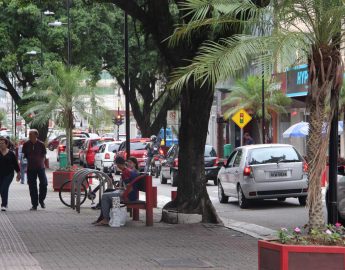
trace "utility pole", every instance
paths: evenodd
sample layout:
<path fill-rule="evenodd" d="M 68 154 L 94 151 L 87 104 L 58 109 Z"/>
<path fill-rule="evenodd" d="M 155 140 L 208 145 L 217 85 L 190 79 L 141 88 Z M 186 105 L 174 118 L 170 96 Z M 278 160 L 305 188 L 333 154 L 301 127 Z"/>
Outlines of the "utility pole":
<path fill-rule="evenodd" d="M 337 82 L 337 78 L 333 78 L 334 80 L 332 86 L 330 102 L 330 107 L 334 109 L 334 113 L 331 122 L 330 130 L 329 147 L 329 180 L 328 203 L 328 223 L 335 225 L 338 220 L 338 205 L 337 190 L 338 182 L 337 184 L 338 158 L 338 125 L 339 97 L 340 87 L 338 86 L 339 89 L 335 89 L 336 86 L 334 82 Z M 339 17 L 338 24 L 339 27 L 332 40 L 332 42 L 339 54 L 339 59 L 335 59 L 336 61 L 335 65 L 338 65 L 338 61 L 341 61 L 340 47 L 341 37 L 341 21 Z M 339 9 L 343 5 L 342 1 L 338 1 Z M 336 72 L 334 76 L 336 76 Z"/>
<path fill-rule="evenodd" d="M 130 124 L 129 103 L 129 73 L 128 60 L 129 56 L 128 47 L 128 15 L 126 11 L 125 10 L 124 33 L 124 38 L 125 58 L 125 108 L 126 128 L 126 153 L 127 159 L 130 155 Z"/>

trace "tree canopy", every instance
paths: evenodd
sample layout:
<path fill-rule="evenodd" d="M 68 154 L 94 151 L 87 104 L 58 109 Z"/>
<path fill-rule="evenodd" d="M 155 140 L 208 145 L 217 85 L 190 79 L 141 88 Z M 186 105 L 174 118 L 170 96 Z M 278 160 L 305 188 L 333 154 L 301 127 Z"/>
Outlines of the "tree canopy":
<path fill-rule="evenodd" d="M 49 27 L 47 23 L 57 20 L 67 23 L 66 1 L 29 1 L 5 0 L 0 2 L 0 35 L 1 39 L 0 60 L 0 79 L 3 84 L 1 90 L 9 92 L 17 104 L 21 106 L 21 96 L 18 89 L 33 85 L 34 80 L 41 75 L 41 64 L 46 65 L 53 61 L 61 61 L 67 64 L 67 27 Z M 71 64 L 83 67 L 90 71 L 93 81 L 97 81 L 102 70 L 108 70 L 118 81 L 121 87 L 124 72 L 123 39 L 123 12 L 112 4 L 85 3 L 81 0 L 73 0 L 70 7 L 71 29 Z M 132 21 L 131 37 L 131 48 L 130 62 L 132 69 L 131 77 L 135 78 L 131 82 L 130 102 L 133 108 L 134 115 L 140 127 L 150 133 L 151 124 L 157 132 L 163 124 L 166 110 L 173 105 L 172 100 L 164 95 L 165 106 L 156 106 L 158 97 L 153 95 L 154 83 L 160 75 L 163 79 L 165 75 L 157 49 L 152 45 L 151 37 L 144 34 L 139 23 Z M 10 78 L 11 73 L 17 78 L 18 83 L 16 89 Z M 48 10 L 54 12 L 54 16 L 46 16 L 40 13 Z M 153 109 L 158 113 L 157 121 L 153 116 Z M 36 55 L 26 54 L 35 50 Z"/>

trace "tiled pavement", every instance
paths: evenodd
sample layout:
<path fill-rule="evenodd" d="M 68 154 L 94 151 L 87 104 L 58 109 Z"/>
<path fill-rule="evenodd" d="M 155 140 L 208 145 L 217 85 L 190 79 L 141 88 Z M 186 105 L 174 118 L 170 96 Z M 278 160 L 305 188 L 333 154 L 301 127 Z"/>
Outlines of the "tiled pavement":
<path fill-rule="evenodd" d="M 121 228 L 97 227 L 90 223 L 98 216 L 98 211 L 92 210 L 87 206 L 82 207 L 80 214 L 65 206 L 60 202 L 57 192 L 53 192 L 51 181 L 51 172 L 48 173 L 49 183 L 46 204 L 47 208 L 36 211 L 29 211 L 30 201 L 28 186 L 19 184 L 14 180 L 10 188 L 8 212 L 0 212 L 0 269 L 118 269 L 124 270 L 129 269 L 217 269 L 248 270 L 257 269 L 257 239 L 221 226 L 209 224 L 183 225 L 170 225 L 159 222 L 161 209 L 155 210 L 155 222 L 153 227 L 146 227 L 143 221 L 136 222 L 132 221 L 127 222 L 126 226 Z"/>

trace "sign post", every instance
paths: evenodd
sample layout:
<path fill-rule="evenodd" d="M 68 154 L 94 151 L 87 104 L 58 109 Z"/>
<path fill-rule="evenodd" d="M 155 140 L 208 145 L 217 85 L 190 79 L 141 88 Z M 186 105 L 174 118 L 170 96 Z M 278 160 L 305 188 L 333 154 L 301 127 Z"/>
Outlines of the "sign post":
<path fill-rule="evenodd" d="M 242 147 L 243 143 L 243 128 L 250 122 L 252 118 L 244 109 L 241 109 L 235 113 L 232 117 L 231 119 L 239 126 L 241 133 L 240 132 L 241 140 L 240 138 L 241 144 Z"/>

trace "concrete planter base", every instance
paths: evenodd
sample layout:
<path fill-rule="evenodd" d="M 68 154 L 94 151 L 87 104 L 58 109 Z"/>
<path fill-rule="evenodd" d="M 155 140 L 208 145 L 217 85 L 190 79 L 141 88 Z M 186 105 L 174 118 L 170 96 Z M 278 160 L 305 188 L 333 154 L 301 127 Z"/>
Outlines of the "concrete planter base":
<path fill-rule="evenodd" d="M 191 214 L 177 213 L 179 212 L 173 210 L 163 209 L 162 214 L 162 221 L 171 224 L 189 224 L 200 223 L 202 220 L 202 216 L 199 214 Z"/>

